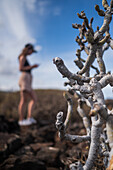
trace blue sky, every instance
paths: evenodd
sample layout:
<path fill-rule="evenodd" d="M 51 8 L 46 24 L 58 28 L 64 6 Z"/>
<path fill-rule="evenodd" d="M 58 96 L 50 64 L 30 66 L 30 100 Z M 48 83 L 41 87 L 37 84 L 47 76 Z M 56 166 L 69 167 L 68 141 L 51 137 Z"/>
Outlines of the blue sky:
<path fill-rule="evenodd" d="M 102 10 L 103 8 L 100 0 L 81 0 L 77 1 L 73 0 L 0 0 L 0 56 L 0 64 L 1 62 L 0 71 L 0 90 L 19 90 L 18 81 L 20 74 L 18 69 L 19 65 L 17 57 L 26 43 L 33 43 L 38 51 L 38 54 L 34 54 L 28 58 L 31 64 L 38 63 L 40 64 L 40 67 L 32 72 L 34 77 L 33 82 L 33 88 L 39 88 L 66 89 L 63 85 L 64 81 L 65 81 L 57 70 L 55 66 L 52 61 L 54 57 L 61 57 L 64 61 L 67 66 L 71 71 L 76 73 L 78 70 L 73 61 L 76 57 L 75 52 L 78 47 L 75 41 L 76 36 L 79 34 L 78 30 L 72 29 L 72 23 L 82 23 L 82 20 L 77 17 L 77 12 L 79 13 L 84 10 L 88 19 L 94 16 L 93 27 L 95 31 L 97 26 L 101 26 L 103 22 L 103 17 L 98 16 L 98 15 L 94 8 L 94 4 L 98 4 Z M 104 60 L 106 64 L 106 70 L 113 72 L 113 66 L 112 68 L 113 58 L 113 52 L 110 48 L 104 55 Z M 111 97 L 112 89 L 108 86 L 104 91 L 106 97 Z M 111 37 L 113 38 L 113 21 L 111 21 L 110 28 Z M 81 57 L 86 58 L 84 52 Z M 96 60 L 94 65 L 97 65 Z M 107 1 L 110 3 L 110 0 Z"/>

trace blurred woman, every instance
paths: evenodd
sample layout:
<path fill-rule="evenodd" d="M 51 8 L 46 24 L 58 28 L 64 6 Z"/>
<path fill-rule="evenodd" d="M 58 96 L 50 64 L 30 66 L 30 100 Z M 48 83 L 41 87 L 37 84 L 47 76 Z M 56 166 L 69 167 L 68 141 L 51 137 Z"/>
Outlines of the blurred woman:
<path fill-rule="evenodd" d="M 21 126 L 30 125 L 37 122 L 36 121 L 33 117 L 32 119 L 32 114 L 34 106 L 37 101 L 37 98 L 35 93 L 32 88 L 32 75 L 31 73 L 32 69 L 37 68 L 39 66 L 38 64 L 30 65 L 27 59 L 28 56 L 37 51 L 35 50 L 34 49 L 34 48 L 32 44 L 26 44 L 23 50 L 22 49 L 22 53 L 19 56 L 19 70 L 21 71 L 21 75 L 19 80 L 20 92 L 20 102 L 18 107 L 19 119 L 18 124 Z M 30 101 L 28 105 L 28 110 L 27 119 L 24 119 L 24 116 L 25 108 L 28 97 L 30 97 L 31 100 Z"/>

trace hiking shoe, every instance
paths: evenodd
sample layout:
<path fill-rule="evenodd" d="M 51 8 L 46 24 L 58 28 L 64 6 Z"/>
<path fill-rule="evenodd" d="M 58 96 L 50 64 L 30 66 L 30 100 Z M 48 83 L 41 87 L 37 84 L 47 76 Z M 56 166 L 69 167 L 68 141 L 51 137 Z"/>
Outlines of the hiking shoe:
<path fill-rule="evenodd" d="M 23 119 L 25 120 L 18 121 L 18 124 L 21 126 L 28 126 L 32 124 L 29 120 Z"/>
<path fill-rule="evenodd" d="M 36 124 L 38 122 L 33 118 L 32 117 L 27 119 L 30 123 L 31 121 L 31 124 Z"/>

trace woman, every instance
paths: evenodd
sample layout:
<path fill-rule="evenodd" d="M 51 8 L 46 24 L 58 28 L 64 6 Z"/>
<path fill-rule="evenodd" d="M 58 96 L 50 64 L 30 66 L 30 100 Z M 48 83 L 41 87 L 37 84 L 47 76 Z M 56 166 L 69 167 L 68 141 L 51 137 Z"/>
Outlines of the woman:
<path fill-rule="evenodd" d="M 36 121 L 35 119 L 31 117 L 34 106 L 37 100 L 37 98 L 34 91 L 33 92 L 32 85 L 32 79 L 31 70 L 38 67 L 39 66 L 38 64 L 30 65 L 28 61 L 27 60 L 28 55 L 30 55 L 35 52 L 34 48 L 32 44 L 26 44 L 22 52 L 19 56 L 19 69 L 21 72 L 22 73 L 19 80 L 20 92 L 20 101 L 18 109 L 19 117 L 18 125 L 19 124 L 21 126 L 30 125 L 34 123 L 36 123 Z M 30 97 L 31 100 L 30 101 L 28 105 L 28 110 L 27 119 L 24 119 L 24 115 L 25 107 L 28 97 Z"/>

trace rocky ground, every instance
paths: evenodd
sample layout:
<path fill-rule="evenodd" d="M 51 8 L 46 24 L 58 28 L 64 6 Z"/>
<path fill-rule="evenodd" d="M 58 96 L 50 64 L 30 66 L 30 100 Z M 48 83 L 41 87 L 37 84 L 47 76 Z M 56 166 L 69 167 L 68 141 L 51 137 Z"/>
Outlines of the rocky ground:
<path fill-rule="evenodd" d="M 46 91 L 36 91 L 38 97 L 37 108 L 35 111 L 34 117 L 37 119 L 37 124 L 31 126 L 21 127 L 18 126 L 18 121 L 15 117 L 13 112 L 9 117 L 7 113 L 5 116 L 5 113 L 0 115 L 0 170 L 40 170 L 68 170 L 70 166 L 68 166 L 71 162 L 75 162 L 79 160 L 84 164 L 87 157 L 88 148 L 88 143 L 74 144 L 67 141 L 60 141 L 55 125 L 56 115 L 60 110 L 64 112 L 64 115 L 66 115 L 67 104 L 65 100 L 62 95 L 63 91 L 52 91 L 50 90 Z M 73 116 L 69 128 L 68 132 L 72 134 L 82 135 L 86 133 L 81 119 L 77 114 L 76 109 L 77 104 L 75 100 L 74 103 Z M 13 110 L 17 103 L 18 105 L 19 93 L 13 94 L 8 95 L 9 99 L 6 100 L 6 96 L 3 97 L 4 101 L 0 100 L 1 101 L 0 110 L 3 111 L 3 109 L 6 111 L 4 104 L 8 107 L 11 105 L 7 105 L 13 102 L 12 109 Z M 99 168 L 104 169 L 100 161 L 99 163 L 96 163 L 97 169 Z M 16 97 L 17 101 L 14 101 Z"/>
<path fill-rule="evenodd" d="M 81 157 L 82 150 L 84 145 L 84 149 L 86 149 L 86 144 L 83 145 L 79 144 L 79 146 L 71 144 L 71 143 L 59 140 L 54 123 L 49 124 L 48 122 L 38 122 L 38 124 L 27 127 L 18 127 L 18 125 L 16 121 L 12 120 L 7 120 L 3 117 L 1 115 L 0 120 L 0 131 L 1 129 L 0 136 L 0 169 L 3 170 L 7 169 L 10 170 L 16 169 L 17 170 L 27 170 L 28 168 L 34 170 L 50 170 L 63 169 L 67 166 L 68 168 L 68 163 L 72 161 L 73 159 L 77 159 L 77 157 Z M 73 123 L 73 129 L 75 128 L 77 133 L 80 127 L 82 134 L 84 131 L 82 124 L 75 123 L 74 125 Z"/>

